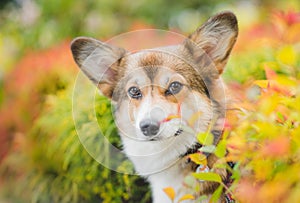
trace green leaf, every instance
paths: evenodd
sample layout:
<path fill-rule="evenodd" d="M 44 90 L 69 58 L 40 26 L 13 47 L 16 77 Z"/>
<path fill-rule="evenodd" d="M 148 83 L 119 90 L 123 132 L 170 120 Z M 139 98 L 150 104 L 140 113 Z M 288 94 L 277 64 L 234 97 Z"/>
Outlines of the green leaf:
<path fill-rule="evenodd" d="M 221 176 L 218 174 L 212 172 L 209 172 L 205 173 L 193 173 L 192 175 L 196 178 L 200 180 L 209 181 L 217 182 L 221 183 L 222 181 Z"/>
<path fill-rule="evenodd" d="M 210 202 L 219 202 L 219 200 L 223 190 L 223 186 L 221 184 L 214 192 L 211 197 Z"/>
<path fill-rule="evenodd" d="M 217 146 L 215 150 L 215 155 L 219 158 L 223 158 L 226 154 L 226 145 L 225 141 L 222 140 Z"/>
<path fill-rule="evenodd" d="M 199 149 L 199 151 L 203 152 L 212 153 L 215 151 L 216 147 L 213 145 L 207 145 L 209 146 L 204 146 Z"/>
<path fill-rule="evenodd" d="M 205 145 L 212 145 L 214 140 L 214 139 L 213 135 L 209 132 L 205 132 L 203 133 L 199 133 L 197 136 L 197 138 L 200 144 Z"/>

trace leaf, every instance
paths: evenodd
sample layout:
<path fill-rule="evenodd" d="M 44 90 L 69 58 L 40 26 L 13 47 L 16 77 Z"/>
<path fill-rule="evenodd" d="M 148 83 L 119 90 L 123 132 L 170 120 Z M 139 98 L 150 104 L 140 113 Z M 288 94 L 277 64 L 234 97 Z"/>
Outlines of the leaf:
<path fill-rule="evenodd" d="M 199 149 L 199 151 L 209 153 L 213 153 L 214 152 L 216 147 L 213 145 L 207 145 L 209 146 L 204 146 Z"/>
<path fill-rule="evenodd" d="M 268 142 L 263 146 L 262 151 L 262 155 L 266 156 L 277 157 L 281 157 L 288 154 L 290 149 L 290 140 L 288 137 L 284 136 L 280 136 Z"/>
<path fill-rule="evenodd" d="M 280 123 L 284 123 L 286 119 L 286 115 L 285 117 L 281 112 L 277 112 L 277 121 Z"/>
<path fill-rule="evenodd" d="M 295 78 L 283 76 L 279 75 L 278 77 L 277 75 L 276 81 L 277 83 L 286 87 L 295 87 L 297 86 L 299 81 L 298 82 Z"/>
<path fill-rule="evenodd" d="M 223 190 L 223 186 L 221 184 L 214 192 L 212 195 L 210 200 L 212 200 L 209 202 L 219 202 L 219 200 Z"/>
<path fill-rule="evenodd" d="M 173 201 L 174 201 L 175 197 L 175 190 L 171 187 L 166 187 L 168 188 L 164 188 L 163 190 L 169 198 Z"/>
<path fill-rule="evenodd" d="M 193 173 L 192 175 L 196 178 L 200 180 L 209 181 L 217 182 L 221 183 L 222 181 L 221 176 L 218 174 L 212 172 L 209 172 L 205 173 Z"/>
<path fill-rule="evenodd" d="M 217 146 L 214 153 L 215 153 L 215 155 L 219 158 L 221 158 L 225 156 L 226 154 L 226 144 L 224 140 L 222 140 Z"/>
<path fill-rule="evenodd" d="M 198 141 L 203 145 L 212 145 L 214 140 L 214 139 L 213 135 L 209 132 L 205 132 L 203 133 L 199 133 L 197 136 Z"/>
<path fill-rule="evenodd" d="M 267 88 L 269 85 L 270 81 L 268 80 L 255 80 L 257 81 L 253 81 L 255 82 L 253 83 L 261 88 Z"/>
<path fill-rule="evenodd" d="M 286 46 L 285 46 L 278 51 L 276 56 L 277 60 L 285 64 L 290 65 L 295 65 L 297 58 L 296 53 L 293 47 L 288 45 Z"/>
<path fill-rule="evenodd" d="M 193 200 L 196 198 L 191 194 L 185 194 L 187 195 L 183 195 L 178 201 L 178 203 L 179 203 L 185 200 Z"/>
<path fill-rule="evenodd" d="M 195 154 L 190 154 L 189 157 L 191 160 L 192 161 L 197 164 L 199 164 L 197 165 L 201 164 L 206 166 L 207 164 L 207 160 L 205 155 L 201 153 L 193 153 Z"/>
<path fill-rule="evenodd" d="M 265 72 L 267 80 L 272 80 L 276 79 L 277 75 L 275 71 L 267 66 L 265 65 L 264 69 L 265 67 Z"/>
<path fill-rule="evenodd" d="M 189 175 L 187 175 L 184 179 L 184 183 L 182 183 L 188 187 L 192 188 L 196 185 L 198 180 L 196 180 L 193 176 Z"/>
<path fill-rule="evenodd" d="M 181 116 L 176 114 L 177 115 L 173 114 L 168 116 L 160 122 L 162 122 L 162 123 L 171 121 L 173 119 L 177 118 L 181 118 Z"/>

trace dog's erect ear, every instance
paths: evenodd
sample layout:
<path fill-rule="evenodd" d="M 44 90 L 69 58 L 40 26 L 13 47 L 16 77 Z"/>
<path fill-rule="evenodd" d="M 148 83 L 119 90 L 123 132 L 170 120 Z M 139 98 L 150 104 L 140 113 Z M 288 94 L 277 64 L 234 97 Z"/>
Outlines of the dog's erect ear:
<path fill-rule="evenodd" d="M 185 41 L 185 46 L 197 46 L 197 48 L 201 48 L 212 60 L 214 62 L 217 69 L 220 74 L 222 73 L 234 44 L 236 40 L 238 33 L 238 25 L 236 17 L 233 13 L 229 12 L 225 12 L 218 14 L 211 18 L 199 28 L 195 32 L 189 36 L 189 39 Z M 191 47 L 188 47 L 189 50 L 192 51 Z"/>
<path fill-rule="evenodd" d="M 80 37 L 73 40 L 71 44 L 71 50 L 75 61 L 79 67 L 89 78 L 93 83 L 97 85 L 100 90 L 106 97 L 111 98 L 113 93 L 114 88 L 119 77 L 122 71 L 120 66 L 120 62 L 122 58 L 126 52 L 125 50 L 102 42 L 95 39 L 84 37 Z"/>

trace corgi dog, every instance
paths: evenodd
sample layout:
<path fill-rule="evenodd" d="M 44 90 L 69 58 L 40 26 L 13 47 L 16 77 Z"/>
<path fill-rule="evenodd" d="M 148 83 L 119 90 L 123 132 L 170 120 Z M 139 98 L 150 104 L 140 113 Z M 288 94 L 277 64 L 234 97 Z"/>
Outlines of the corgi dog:
<path fill-rule="evenodd" d="M 164 188 L 171 187 L 176 191 L 176 197 L 175 202 L 179 201 L 179 197 L 190 192 L 184 183 L 185 177 L 190 174 L 197 172 L 199 166 L 187 158 L 189 154 L 196 153 L 201 146 L 197 138 L 198 133 L 210 132 L 213 137 L 213 144 L 216 145 L 221 139 L 226 110 L 226 103 L 225 92 L 220 75 L 222 74 L 238 35 L 238 26 L 236 16 L 230 12 L 223 12 L 212 17 L 181 43 L 176 45 L 143 50 L 132 53 L 121 48 L 87 37 L 79 37 L 73 40 L 71 47 L 74 60 L 83 72 L 98 88 L 103 95 L 110 99 L 114 107 L 114 116 L 126 155 L 132 161 L 137 173 L 144 177 L 149 181 L 152 191 L 152 198 L 154 203 L 170 202 L 169 198 L 164 192 Z M 227 169 L 214 167 L 219 160 L 214 154 L 206 152 L 207 164 L 204 169 L 220 175 L 224 182 L 227 176 Z M 211 196 L 220 183 L 205 181 L 198 181 L 198 191 L 193 194 L 196 199 L 202 195 Z M 225 192 L 220 197 L 219 202 L 226 202 Z M 195 203 L 197 200 L 188 200 Z"/>

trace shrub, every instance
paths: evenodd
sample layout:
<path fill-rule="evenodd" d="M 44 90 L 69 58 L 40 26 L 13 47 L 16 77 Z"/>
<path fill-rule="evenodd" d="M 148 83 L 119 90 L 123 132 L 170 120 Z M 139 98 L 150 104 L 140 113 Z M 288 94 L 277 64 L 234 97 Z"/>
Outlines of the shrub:
<path fill-rule="evenodd" d="M 147 184 L 140 177 L 122 174 L 112 171 L 104 167 L 92 158 L 87 152 L 78 138 L 76 130 L 80 131 L 83 127 L 89 137 L 86 144 L 96 144 L 99 152 L 104 146 L 97 132 L 88 132 L 90 128 L 89 116 L 89 104 L 85 103 L 81 105 L 82 114 L 79 119 L 77 129 L 75 127 L 72 115 L 72 85 L 65 90 L 61 91 L 56 95 L 51 95 L 47 97 L 44 110 L 35 122 L 28 135 L 18 143 L 20 149 L 6 160 L 6 165 L 10 170 L 8 175 L 7 184 L 11 175 L 12 180 L 18 179 L 18 188 L 13 195 L 9 192 L 12 197 L 20 197 L 19 201 L 25 199 L 32 202 L 93 202 L 97 201 L 104 202 L 150 202 L 150 195 Z M 98 121 L 101 125 L 102 130 L 114 145 L 119 145 L 120 143 L 110 112 L 110 103 L 101 96 L 97 96 L 95 109 L 96 113 L 99 117 Z M 85 100 L 85 94 L 81 94 L 80 99 Z M 7 191 L 13 191 L 11 187 L 7 187 Z M 109 156 L 109 154 L 101 154 L 101 156 Z"/>
<path fill-rule="evenodd" d="M 300 188 L 298 171 L 300 170 L 299 160 L 300 154 L 300 141 L 299 143 L 300 124 L 299 120 L 300 116 L 300 51 L 298 47 L 299 39 L 293 37 L 300 34 L 300 14 L 290 12 L 286 14 L 280 13 L 281 19 L 276 21 L 276 26 L 283 26 L 284 29 L 272 31 L 276 32 L 272 38 L 269 36 L 268 40 L 273 43 L 263 43 L 258 47 L 251 48 L 239 57 L 245 57 L 249 54 L 251 58 L 244 60 L 243 67 L 249 67 L 248 74 L 243 75 L 244 72 L 237 71 L 239 75 L 229 71 L 228 74 L 240 81 L 244 83 L 231 85 L 231 89 L 236 93 L 237 101 L 233 107 L 238 110 L 228 112 L 225 133 L 229 138 L 227 141 L 228 156 L 224 157 L 226 161 L 233 161 L 237 163 L 232 171 L 234 182 L 230 190 L 237 200 L 241 202 L 299 202 L 300 198 L 299 192 Z M 251 74 L 251 68 L 255 63 L 254 69 L 260 76 Z M 291 15 L 295 20 L 291 22 Z M 260 54 L 262 49 L 264 54 Z"/>
<path fill-rule="evenodd" d="M 72 59 L 69 50 L 69 42 L 65 42 L 50 49 L 37 52 L 35 51 L 27 54 L 16 64 L 14 69 L 5 75 L 1 90 L 2 97 L 3 97 L 0 108 L 0 131 L 1 135 L 0 152 L 0 160 L 5 155 L 10 147 L 11 142 L 16 134 L 26 134 L 31 127 L 32 123 L 39 115 L 39 113 L 43 107 L 46 95 L 50 94 L 54 94 L 58 91 L 65 88 L 70 81 L 75 77 L 75 68 L 72 67 Z"/>
<path fill-rule="evenodd" d="M 233 103 L 228 106 L 224 132 L 222 141 L 216 147 L 204 146 L 200 150 L 210 149 L 221 161 L 213 167 L 220 168 L 226 168 L 232 175 L 233 182 L 229 187 L 221 182 L 221 177 L 214 173 L 203 173 L 193 174 L 196 179 L 207 180 L 222 183 L 209 200 L 215 202 L 223 190 L 231 195 L 239 202 L 300 202 L 300 178 L 299 174 L 300 166 L 299 162 L 300 158 L 300 77 L 299 38 L 294 38 L 300 34 L 300 14 L 291 12 L 286 14 L 280 13 L 275 15 L 276 23 L 272 30 L 273 36 L 268 34 L 270 30 L 265 30 L 258 36 L 252 36 L 245 39 L 242 33 L 241 39 L 246 40 L 238 43 L 238 50 L 245 46 L 249 46 L 232 58 L 225 76 L 226 80 L 231 81 L 228 85 L 234 94 Z M 202 165 L 206 163 L 201 154 L 197 153 L 189 157 L 195 162 Z M 257 39 L 264 40 L 262 36 L 267 36 L 267 43 L 256 43 Z M 172 200 L 175 194 L 170 192 L 169 187 L 166 192 Z M 236 162 L 233 168 L 228 167 L 227 162 Z M 192 185 L 191 177 L 187 177 L 187 184 Z M 228 153 L 223 151 L 225 145 Z M 277 26 L 284 28 L 278 31 Z M 203 140 L 200 133 L 199 141 Z M 200 197 L 201 200 L 208 197 Z M 205 134 L 206 140 L 209 135 Z"/>

